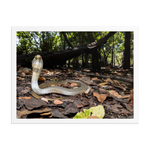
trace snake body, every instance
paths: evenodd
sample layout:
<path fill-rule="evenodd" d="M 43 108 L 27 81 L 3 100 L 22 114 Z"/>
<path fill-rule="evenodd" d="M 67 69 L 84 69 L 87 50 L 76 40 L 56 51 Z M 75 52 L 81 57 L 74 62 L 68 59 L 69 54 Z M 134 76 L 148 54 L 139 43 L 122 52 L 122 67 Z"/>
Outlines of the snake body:
<path fill-rule="evenodd" d="M 35 91 L 31 93 L 35 98 L 36 96 L 34 95 L 38 94 L 39 95 L 51 93 L 56 93 L 66 95 L 73 95 L 80 94 L 86 91 L 87 87 L 87 85 L 82 82 L 77 80 L 72 80 L 60 81 L 56 82 L 58 81 L 52 81 L 44 83 L 43 83 L 40 85 L 38 85 L 38 79 L 43 68 L 43 61 L 41 56 L 40 55 L 36 55 L 33 60 L 32 63 L 33 72 L 32 76 L 31 85 L 33 91 Z M 49 87 L 53 84 L 57 85 L 61 84 L 65 84 L 69 82 L 70 83 L 76 83 L 79 87 L 74 89 L 70 89 L 57 86 Z M 35 92 L 36 94 L 33 93 Z"/>

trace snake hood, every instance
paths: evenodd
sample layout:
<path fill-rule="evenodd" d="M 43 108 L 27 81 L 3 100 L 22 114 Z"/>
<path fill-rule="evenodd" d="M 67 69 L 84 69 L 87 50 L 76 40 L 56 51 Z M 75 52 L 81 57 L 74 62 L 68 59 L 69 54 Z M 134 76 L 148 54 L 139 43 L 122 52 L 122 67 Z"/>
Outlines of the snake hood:
<path fill-rule="evenodd" d="M 56 93 L 66 95 L 74 95 L 79 94 L 85 92 L 87 88 L 86 84 L 85 84 L 82 82 L 78 80 L 71 80 L 61 81 L 55 82 L 57 81 L 48 82 L 41 84 L 42 86 L 43 87 L 45 86 L 46 88 L 40 88 L 38 84 L 38 79 L 43 68 L 43 61 L 41 56 L 40 55 L 36 55 L 33 60 L 32 63 L 33 72 L 32 76 L 31 85 L 33 91 L 37 94 L 42 95 L 40 94 Z M 46 87 L 49 85 L 50 86 L 52 83 L 56 85 L 61 84 L 65 84 L 69 82 L 70 83 L 75 83 L 79 86 L 81 87 L 79 87 L 74 89 L 70 89 L 57 86 L 49 87 Z"/>

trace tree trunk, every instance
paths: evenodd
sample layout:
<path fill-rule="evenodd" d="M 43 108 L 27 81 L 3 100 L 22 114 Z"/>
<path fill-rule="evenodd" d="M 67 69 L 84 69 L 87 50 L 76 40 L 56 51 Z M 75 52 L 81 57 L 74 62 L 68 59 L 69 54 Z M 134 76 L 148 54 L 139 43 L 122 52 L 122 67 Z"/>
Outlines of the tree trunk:
<path fill-rule="evenodd" d="M 130 69 L 130 44 L 131 32 L 125 32 L 125 45 L 124 58 L 123 69 Z"/>
<path fill-rule="evenodd" d="M 95 48 L 94 50 L 93 48 L 92 57 L 92 70 L 95 71 L 97 70 L 100 71 L 100 64 L 98 60 L 98 55 L 97 48 Z M 94 42 L 95 41 L 92 33 L 90 32 L 88 32 L 88 36 L 91 42 Z"/>
<path fill-rule="evenodd" d="M 83 45 L 84 41 L 84 32 L 80 32 L 81 45 Z M 82 52 L 82 67 L 83 69 L 85 64 L 84 59 L 84 54 Z"/>

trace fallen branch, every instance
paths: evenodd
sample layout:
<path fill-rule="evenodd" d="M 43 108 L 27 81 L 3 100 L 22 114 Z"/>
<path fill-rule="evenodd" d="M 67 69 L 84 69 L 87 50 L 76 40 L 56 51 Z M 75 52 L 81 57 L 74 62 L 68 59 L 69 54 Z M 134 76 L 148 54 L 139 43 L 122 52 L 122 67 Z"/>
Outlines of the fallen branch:
<path fill-rule="evenodd" d="M 75 70 L 74 71 L 78 73 L 83 74 L 90 76 L 93 76 L 101 78 L 107 78 L 119 80 L 127 82 L 133 83 L 133 79 L 126 78 L 117 76 L 108 76 L 100 75 L 92 73 L 88 73 Z"/>

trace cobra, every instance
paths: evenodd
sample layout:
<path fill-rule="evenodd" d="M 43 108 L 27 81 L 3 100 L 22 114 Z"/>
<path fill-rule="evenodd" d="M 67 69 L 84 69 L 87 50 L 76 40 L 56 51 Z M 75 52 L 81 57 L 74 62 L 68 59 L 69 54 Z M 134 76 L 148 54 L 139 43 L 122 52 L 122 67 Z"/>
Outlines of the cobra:
<path fill-rule="evenodd" d="M 39 98 L 36 94 L 40 95 L 45 94 L 52 93 L 56 93 L 66 95 L 73 95 L 80 94 L 86 91 L 87 87 L 88 86 L 84 83 L 80 81 L 76 80 L 57 81 L 51 81 L 44 83 L 43 83 L 40 85 L 38 85 L 38 79 L 43 68 L 43 61 L 41 56 L 40 55 L 36 55 L 33 60 L 32 63 L 33 72 L 32 76 L 31 85 L 33 91 L 31 93 L 34 97 Z M 76 83 L 79 87 L 74 89 L 62 88 L 64 87 L 56 86 L 60 84 L 65 84 L 69 82 L 70 83 Z M 55 86 L 49 87 L 53 84 L 57 85 Z"/>

